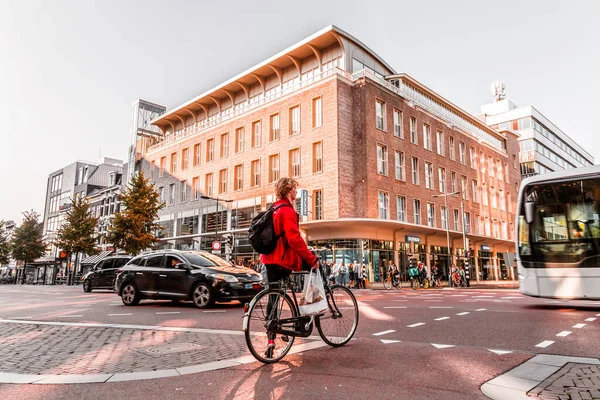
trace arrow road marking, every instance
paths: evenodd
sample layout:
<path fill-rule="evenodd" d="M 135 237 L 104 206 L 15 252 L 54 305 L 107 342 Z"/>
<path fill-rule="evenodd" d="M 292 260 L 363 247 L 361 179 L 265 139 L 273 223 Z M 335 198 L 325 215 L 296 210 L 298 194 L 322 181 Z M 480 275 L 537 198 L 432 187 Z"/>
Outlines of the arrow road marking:
<path fill-rule="evenodd" d="M 385 344 L 398 343 L 402 341 L 398 340 L 388 340 L 380 339 L 381 342 Z"/>
<path fill-rule="evenodd" d="M 437 344 L 432 343 L 432 345 L 438 349 L 451 348 L 456 346 L 453 345 Z"/>
<path fill-rule="evenodd" d="M 577 324 L 572 327 L 575 328 L 579 329 L 584 327 L 585 326 L 587 325 L 585 324 L 579 323 L 581 324 Z"/>
<path fill-rule="evenodd" d="M 553 341 L 544 341 L 534 346 L 536 347 L 545 348 L 549 346 L 555 342 Z"/>
<path fill-rule="evenodd" d="M 563 331 L 558 334 L 555 336 L 561 337 L 565 337 L 572 333 L 571 331 Z"/>
<path fill-rule="evenodd" d="M 490 349 L 486 349 L 489 350 L 489 351 L 499 355 L 509 354 L 513 352 L 512 351 L 500 350 Z"/>
<path fill-rule="evenodd" d="M 384 335 L 390 333 L 397 332 L 394 330 L 385 330 L 387 331 L 377 332 L 379 333 L 374 333 L 373 336 L 379 336 Z"/>
<path fill-rule="evenodd" d="M 425 325 L 425 323 L 414 323 L 416 324 L 408 325 L 406 326 L 410 328 L 414 327 L 417 327 L 423 325 Z"/>

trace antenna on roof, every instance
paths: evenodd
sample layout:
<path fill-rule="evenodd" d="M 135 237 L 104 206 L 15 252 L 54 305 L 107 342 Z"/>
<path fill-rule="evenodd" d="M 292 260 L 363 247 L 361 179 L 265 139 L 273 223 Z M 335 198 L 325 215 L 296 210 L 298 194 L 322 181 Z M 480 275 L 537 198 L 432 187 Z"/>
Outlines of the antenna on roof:
<path fill-rule="evenodd" d="M 505 84 L 503 81 L 497 80 L 492 83 L 491 88 L 490 88 L 494 97 L 494 101 L 497 102 L 505 99 L 506 95 Z"/>
<path fill-rule="evenodd" d="M 102 159 L 102 150 L 100 145 L 99 150 L 99 155 L 98 159 L 100 163 Z"/>

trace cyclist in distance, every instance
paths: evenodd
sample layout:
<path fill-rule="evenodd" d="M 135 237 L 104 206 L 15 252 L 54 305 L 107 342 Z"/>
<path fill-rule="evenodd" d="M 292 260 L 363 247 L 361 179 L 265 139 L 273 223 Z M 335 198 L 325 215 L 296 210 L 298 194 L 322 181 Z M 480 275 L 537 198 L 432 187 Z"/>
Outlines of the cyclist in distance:
<path fill-rule="evenodd" d="M 318 259 L 309 249 L 306 243 L 300 234 L 299 225 L 299 216 L 293 207 L 293 203 L 296 198 L 298 182 L 291 178 L 285 177 L 278 180 L 275 185 L 275 193 L 278 200 L 272 207 L 283 205 L 273 212 L 273 225 L 275 233 L 279 238 L 275 250 L 270 254 L 261 254 L 261 262 L 266 266 L 267 278 L 268 283 L 275 283 L 290 276 L 291 272 L 318 268 Z M 275 345 L 275 334 L 269 331 L 267 352 L 272 352 Z M 272 305 L 269 301 L 267 313 L 270 313 Z"/>

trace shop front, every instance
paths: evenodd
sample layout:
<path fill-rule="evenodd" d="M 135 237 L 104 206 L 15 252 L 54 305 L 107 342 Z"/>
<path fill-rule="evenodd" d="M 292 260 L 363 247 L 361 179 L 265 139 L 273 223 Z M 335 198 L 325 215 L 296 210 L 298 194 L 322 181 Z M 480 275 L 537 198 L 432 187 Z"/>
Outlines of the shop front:
<path fill-rule="evenodd" d="M 497 280 L 494 261 L 493 257 L 493 253 L 490 246 L 486 245 L 481 245 L 478 254 L 478 270 L 480 275 L 479 279 L 483 281 L 492 281 Z"/>

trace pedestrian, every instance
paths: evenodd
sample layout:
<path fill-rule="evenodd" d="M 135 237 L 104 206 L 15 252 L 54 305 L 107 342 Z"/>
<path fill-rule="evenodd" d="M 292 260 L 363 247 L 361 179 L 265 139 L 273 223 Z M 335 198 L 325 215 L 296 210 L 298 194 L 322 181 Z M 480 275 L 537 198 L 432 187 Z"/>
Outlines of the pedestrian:
<path fill-rule="evenodd" d="M 351 262 L 348 267 L 349 279 L 349 283 L 348 287 L 352 289 L 355 285 L 355 268 L 353 263 Z"/>
<path fill-rule="evenodd" d="M 365 273 L 364 265 L 360 265 L 356 260 L 354 260 L 355 270 L 358 270 L 357 274 L 358 274 L 356 278 L 357 279 L 357 283 L 358 289 L 364 289 L 364 285 Z"/>
<path fill-rule="evenodd" d="M 346 267 L 344 262 L 342 262 L 339 271 L 339 284 L 343 286 L 346 286 L 346 281 L 347 267 Z"/>
<path fill-rule="evenodd" d="M 332 263 L 330 279 L 331 283 L 333 284 L 340 283 L 338 282 L 339 270 L 339 265 L 333 262 Z"/>

